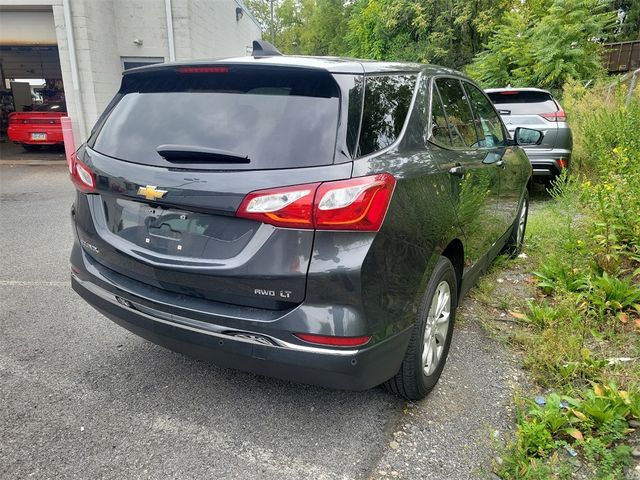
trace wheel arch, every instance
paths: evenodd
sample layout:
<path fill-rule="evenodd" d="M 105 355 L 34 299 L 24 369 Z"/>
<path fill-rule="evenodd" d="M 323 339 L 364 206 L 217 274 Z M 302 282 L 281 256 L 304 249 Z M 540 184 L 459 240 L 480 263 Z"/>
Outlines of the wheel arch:
<path fill-rule="evenodd" d="M 449 259 L 454 267 L 458 289 L 458 296 L 460 296 L 461 292 L 462 279 L 464 270 L 464 246 L 461 240 L 457 238 L 455 238 L 448 244 L 442 252 L 441 255 Z"/>

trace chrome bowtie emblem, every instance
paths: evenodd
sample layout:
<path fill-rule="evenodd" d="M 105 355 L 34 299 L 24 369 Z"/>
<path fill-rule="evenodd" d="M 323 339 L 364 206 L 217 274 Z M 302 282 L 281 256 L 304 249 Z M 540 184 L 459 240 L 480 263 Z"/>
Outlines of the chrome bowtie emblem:
<path fill-rule="evenodd" d="M 153 200 L 162 198 L 167 192 L 166 190 L 161 190 L 154 186 L 148 185 L 145 187 L 139 187 L 137 194 L 143 196 L 148 200 Z"/>

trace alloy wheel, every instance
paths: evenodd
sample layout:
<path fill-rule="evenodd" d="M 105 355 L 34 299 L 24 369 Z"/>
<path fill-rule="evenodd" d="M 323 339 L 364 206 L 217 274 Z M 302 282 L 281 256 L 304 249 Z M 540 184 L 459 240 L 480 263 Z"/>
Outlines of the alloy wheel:
<path fill-rule="evenodd" d="M 447 281 L 441 281 L 437 287 L 431 302 L 425 327 L 422 357 L 422 362 L 424 374 L 428 376 L 432 374 L 437 368 L 441 360 L 448 332 L 451 313 L 451 303 L 452 303 L 450 286 Z"/>

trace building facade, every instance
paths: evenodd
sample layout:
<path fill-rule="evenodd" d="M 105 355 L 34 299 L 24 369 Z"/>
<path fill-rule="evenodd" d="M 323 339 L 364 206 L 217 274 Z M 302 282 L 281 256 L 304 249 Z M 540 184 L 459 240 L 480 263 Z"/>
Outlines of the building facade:
<path fill-rule="evenodd" d="M 7 79 L 44 78 L 49 85 L 60 85 L 63 89 L 69 115 L 73 121 L 76 142 L 84 141 L 96 120 L 118 89 L 124 69 L 151 63 L 231 56 L 250 55 L 251 41 L 261 36 L 259 25 L 240 0 L 0 0 L 0 60 L 3 88 Z"/>

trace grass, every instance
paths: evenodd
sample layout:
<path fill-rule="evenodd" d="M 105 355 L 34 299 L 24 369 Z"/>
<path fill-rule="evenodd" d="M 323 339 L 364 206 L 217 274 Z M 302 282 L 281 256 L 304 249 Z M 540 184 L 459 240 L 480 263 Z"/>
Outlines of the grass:
<path fill-rule="evenodd" d="M 537 206 L 530 216 L 525 250 L 527 258 L 517 259 L 507 267 L 526 273 L 531 295 L 505 294 L 497 279 L 505 274 L 503 265 L 494 266 L 492 273 L 481 281 L 473 294 L 478 301 L 507 314 L 511 320 L 504 336 L 513 348 L 521 352 L 524 365 L 534 380 L 539 399 L 519 399 L 517 429 L 513 441 L 505 447 L 503 463 L 495 470 L 504 479 L 573 478 L 579 467 L 584 478 L 619 479 L 631 461 L 631 449 L 625 444 L 631 430 L 628 421 L 640 419 L 640 137 L 636 132 L 640 121 L 640 101 L 636 100 L 629 109 L 623 106 L 620 92 L 606 96 L 601 87 L 587 90 L 577 85 L 568 85 L 564 102 L 573 121 L 575 139 L 574 166 L 570 179 L 557 182 L 549 201 Z"/>

